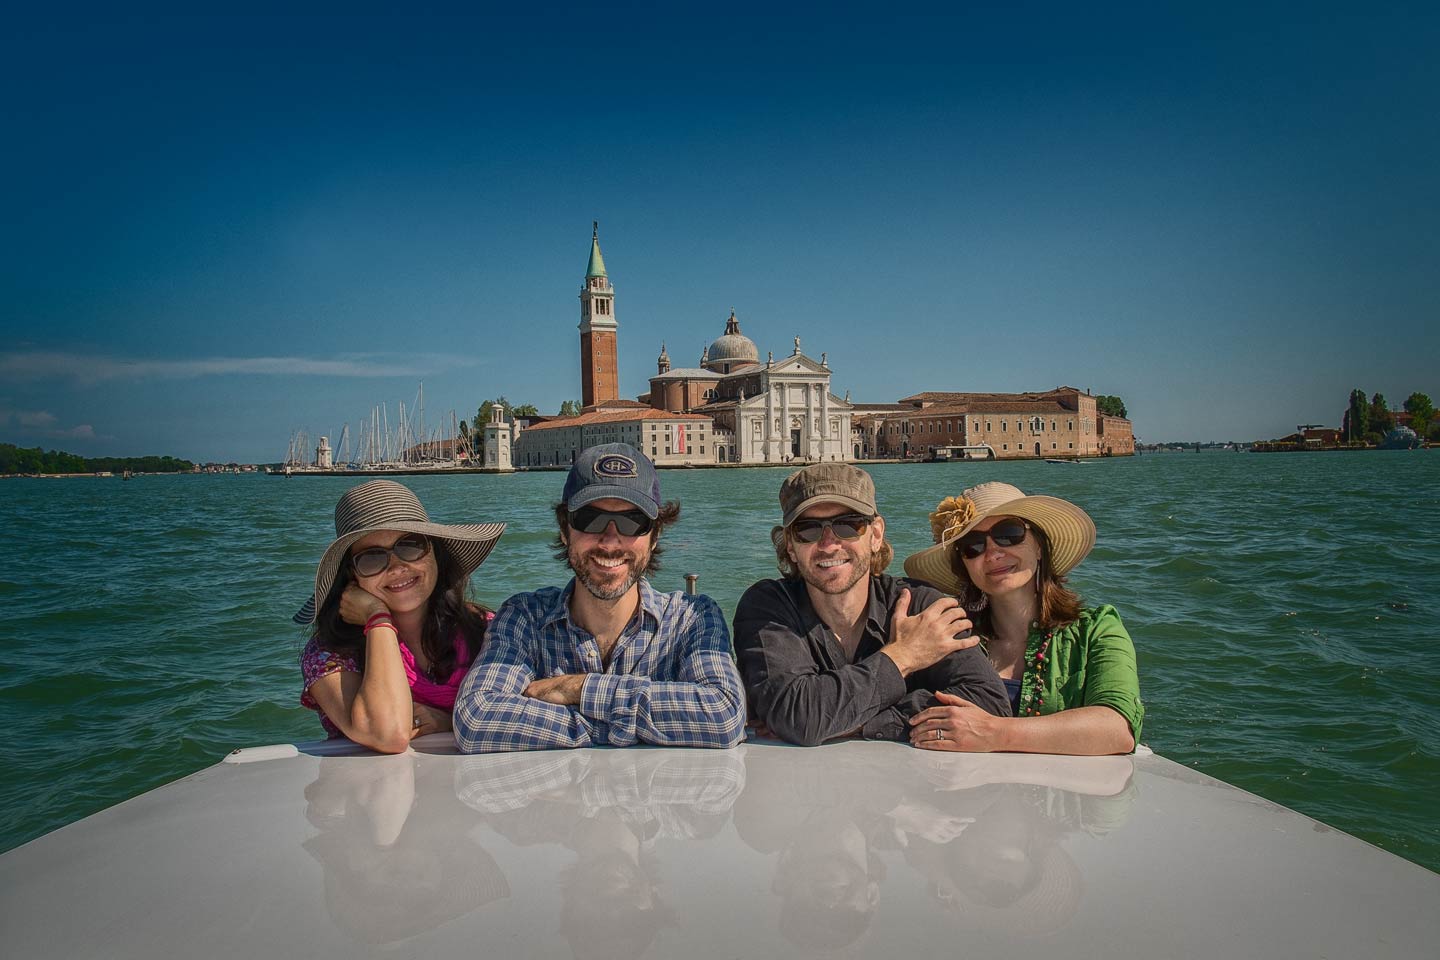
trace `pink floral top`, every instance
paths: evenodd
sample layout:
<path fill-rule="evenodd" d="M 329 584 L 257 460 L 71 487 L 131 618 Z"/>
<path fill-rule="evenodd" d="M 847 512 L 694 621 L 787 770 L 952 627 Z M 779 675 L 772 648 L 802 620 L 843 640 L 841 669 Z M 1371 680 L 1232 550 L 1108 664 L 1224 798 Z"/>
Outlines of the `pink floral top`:
<path fill-rule="evenodd" d="M 445 710 L 452 710 L 458 689 L 479 650 L 471 652 L 463 635 L 458 630 L 454 638 L 457 668 L 442 682 L 433 681 L 417 670 L 413 654 L 402 640 L 399 645 L 403 663 L 414 701 Z M 355 658 L 349 654 L 325 650 L 313 636 L 301 652 L 300 657 L 303 685 L 300 704 L 317 712 L 329 738 L 344 737 L 338 726 L 326 715 L 310 692 L 310 687 L 321 678 L 335 672 L 363 673 Z M 494 617 L 494 612 L 486 612 L 487 625 Z"/>

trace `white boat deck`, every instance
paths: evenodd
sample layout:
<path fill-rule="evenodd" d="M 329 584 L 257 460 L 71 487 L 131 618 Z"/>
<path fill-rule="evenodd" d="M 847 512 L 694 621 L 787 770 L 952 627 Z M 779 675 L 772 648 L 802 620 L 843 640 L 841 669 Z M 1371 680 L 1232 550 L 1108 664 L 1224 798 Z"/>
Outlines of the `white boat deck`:
<path fill-rule="evenodd" d="M 889 743 L 848 742 L 808 749 L 755 741 L 734 750 L 608 749 L 463 757 L 441 734 L 418 741 L 410 754 L 386 758 L 334 743 L 257 748 L 45 836 L 0 857 L 0 929 L 7 957 L 620 957 L 771 957 L 801 955 L 1045 958 L 1205 957 L 1434 957 L 1440 940 L 1440 876 L 1310 819 L 1143 751 L 1135 758 L 940 755 Z"/>

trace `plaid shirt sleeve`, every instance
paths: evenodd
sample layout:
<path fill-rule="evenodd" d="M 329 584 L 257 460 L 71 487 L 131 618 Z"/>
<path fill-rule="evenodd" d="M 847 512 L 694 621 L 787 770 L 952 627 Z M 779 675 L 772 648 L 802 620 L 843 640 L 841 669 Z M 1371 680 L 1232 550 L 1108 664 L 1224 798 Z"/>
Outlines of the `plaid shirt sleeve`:
<path fill-rule="evenodd" d="M 673 605 L 661 622 L 654 642 L 678 645 L 678 675 L 672 680 L 632 674 L 589 674 L 583 684 L 580 713 L 604 726 L 603 742 L 614 747 L 642 742 L 659 745 L 719 748 L 736 747 L 744 738 L 745 705 L 739 676 L 730 652 L 729 632 L 717 603 L 702 595 Z"/>
<path fill-rule="evenodd" d="M 462 753 L 476 753 L 589 746 L 596 742 L 595 725 L 576 709 L 527 697 L 522 692 L 536 676 L 536 665 L 530 658 L 538 655 L 540 640 L 535 615 L 537 611 L 529 608 L 526 594 L 510 598 L 501 608 L 487 632 L 486 648 L 466 677 L 456 699 L 453 720 L 455 742 Z"/>

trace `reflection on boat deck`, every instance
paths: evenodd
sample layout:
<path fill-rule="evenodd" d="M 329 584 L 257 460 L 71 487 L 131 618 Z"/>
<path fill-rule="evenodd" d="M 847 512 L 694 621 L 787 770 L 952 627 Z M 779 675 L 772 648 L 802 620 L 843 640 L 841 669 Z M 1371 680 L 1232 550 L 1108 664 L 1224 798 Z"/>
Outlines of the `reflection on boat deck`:
<path fill-rule="evenodd" d="M 0 923 L 14 956 L 191 956 L 241 956 L 762 957 L 816 954 L 887 958 L 903 953 L 1052 958 L 1058 948 L 1077 956 L 1422 956 L 1440 936 L 1440 877 L 1306 818 L 1149 754 L 1103 758 L 937 754 L 890 743 L 846 742 L 809 749 L 753 740 L 734 750 L 598 749 L 464 757 L 441 735 L 419 739 L 410 753 L 385 758 L 339 743 L 259 748 L 48 835 L 0 858 Z"/>

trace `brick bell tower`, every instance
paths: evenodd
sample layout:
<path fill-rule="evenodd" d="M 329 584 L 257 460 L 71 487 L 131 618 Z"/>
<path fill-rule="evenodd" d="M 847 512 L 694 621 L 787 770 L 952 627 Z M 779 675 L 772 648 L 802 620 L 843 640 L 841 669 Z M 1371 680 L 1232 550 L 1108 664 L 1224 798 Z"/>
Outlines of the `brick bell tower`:
<path fill-rule="evenodd" d="M 582 386 L 582 405 L 587 408 L 619 399 L 617 344 L 617 325 L 614 312 L 614 292 L 607 275 L 598 241 L 598 221 L 593 224 L 591 253 L 580 297 L 581 304 L 580 339 Z"/>

